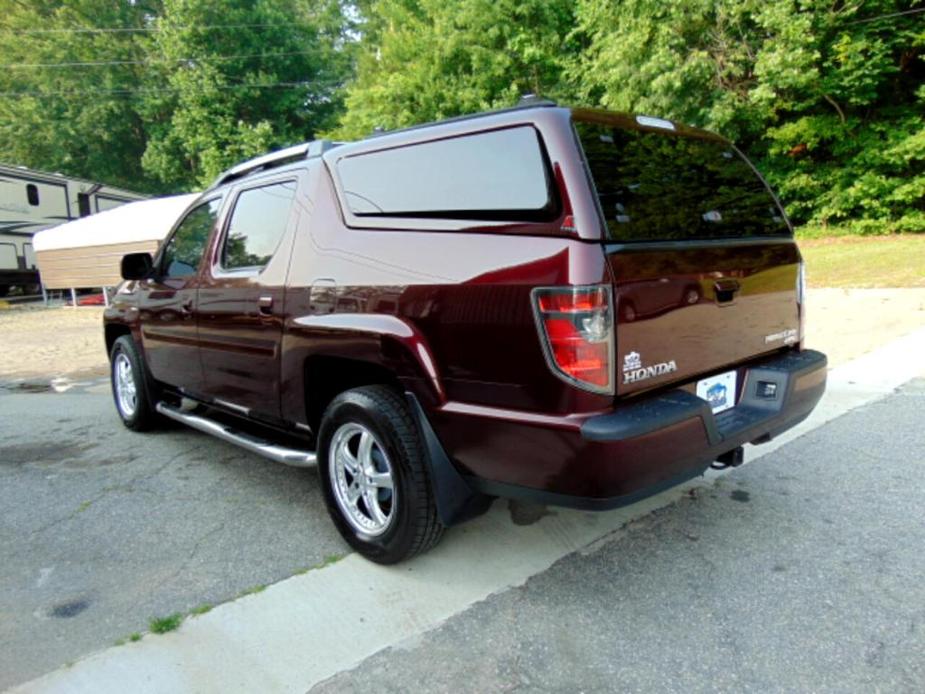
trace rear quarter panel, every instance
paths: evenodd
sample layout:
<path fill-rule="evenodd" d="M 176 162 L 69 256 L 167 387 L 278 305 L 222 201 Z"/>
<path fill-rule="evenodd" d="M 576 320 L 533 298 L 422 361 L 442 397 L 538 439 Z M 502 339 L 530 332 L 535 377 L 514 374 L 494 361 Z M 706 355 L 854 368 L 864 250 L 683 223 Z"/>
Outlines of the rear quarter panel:
<path fill-rule="evenodd" d="M 304 422 L 305 363 L 313 355 L 350 356 L 389 365 L 429 409 L 454 401 L 502 408 L 553 413 L 601 410 L 612 399 L 572 388 L 554 376 L 545 362 L 532 311 L 530 292 L 535 286 L 596 283 L 610 280 L 600 245 L 571 238 L 539 236 L 529 238 L 492 231 L 438 231 L 349 228 L 345 222 L 329 172 L 322 166 L 313 170 L 309 196 L 294 243 L 286 295 L 286 328 L 283 341 L 284 417 Z M 413 338 L 375 329 L 369 315 L 390 315 L 406 323 Z M 332 307 L 321 310 L 313 304 L 312 285 L 325 280 L 337 282 Z M 435 389 L 426 365 L 429 360 L 441 387 Z M 336 324 L 306 317 L 337 316 Z"/>

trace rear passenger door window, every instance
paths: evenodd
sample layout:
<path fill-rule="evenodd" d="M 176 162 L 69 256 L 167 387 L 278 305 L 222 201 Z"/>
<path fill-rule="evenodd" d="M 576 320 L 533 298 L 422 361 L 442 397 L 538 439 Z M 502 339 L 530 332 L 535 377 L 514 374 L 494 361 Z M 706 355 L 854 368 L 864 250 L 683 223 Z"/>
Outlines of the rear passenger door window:
<path fill-rule="evenodd" d="M 273 256 L 287 227 L 296 190 L 296 181 L 285 181 L 242 191 L 236 200 L 228 226 L 221 253 L 221 267 L 226 270 L 262 270 Z"/>
<path fill-rule="evenodd" d="M 555 218 L 558 211 L 546 157 L 537 131 L 532 126 L 519 126 L 387 149 L 345 157 L 336 164 L 348 210 L 358 217 L 418 217 L 444 219 L 546 221 Z"/>

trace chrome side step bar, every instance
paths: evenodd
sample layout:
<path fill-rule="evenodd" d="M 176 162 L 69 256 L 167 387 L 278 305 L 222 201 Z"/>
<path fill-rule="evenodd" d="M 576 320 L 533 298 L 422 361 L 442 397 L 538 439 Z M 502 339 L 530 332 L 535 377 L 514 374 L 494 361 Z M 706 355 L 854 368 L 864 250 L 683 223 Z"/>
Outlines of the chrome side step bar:
<path fill-rule="evenodd" d="M 159 413 L 169 418 L 243 448 L 249 451 L 283 464 L 298 467 L 308 467 L 316 465 L 316 452 L 295 449 L 282 446 L 273 442 L 238 431 L 229 426 L 204 417 L 192 414 L 162 402 L 157 402 L 156 409 Z"/>

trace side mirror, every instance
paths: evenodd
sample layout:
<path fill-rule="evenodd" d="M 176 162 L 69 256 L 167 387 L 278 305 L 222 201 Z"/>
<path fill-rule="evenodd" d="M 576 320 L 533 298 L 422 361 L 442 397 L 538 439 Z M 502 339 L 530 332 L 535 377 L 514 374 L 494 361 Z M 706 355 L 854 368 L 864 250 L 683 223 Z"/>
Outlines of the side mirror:
<path fill-rule="evenodd" d="M 149 276 L 153 266 L 153 261 L 151 253 L 136 253 L 126 254 L 121 261 L 121 274 L 123 279 L 128 280 L 140 280 Z"/>

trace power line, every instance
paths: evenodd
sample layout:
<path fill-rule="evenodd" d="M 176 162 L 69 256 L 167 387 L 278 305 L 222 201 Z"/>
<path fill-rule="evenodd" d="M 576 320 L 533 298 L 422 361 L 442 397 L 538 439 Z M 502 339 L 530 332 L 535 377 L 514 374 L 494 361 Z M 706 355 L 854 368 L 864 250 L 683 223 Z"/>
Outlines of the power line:
<path fill-rule="evenodd" d="M 925 8 L 917 8 L 904 11 L 881 15 L 869 18 L 861 19 L 850 22 L 847 24 L 856 24 L 872 22 L 882 19 L 887 19 L 902 16 L 910 15 L 925 12 Z"/>
<path fill-rule="evenodd" d="M 165 87 L 163 88 L 129 88 L 107 89 L 78 90 L 40 91 L 14 91 L 0 92 L 0 97 L 24 97 L 79 96 L 99 94 L 124 95 L 158 93 L 170 93 L 182 91 L 184 89 L 173 87 Z M 306 82 L 279 82 L 281 83 L 257 84 L 238 84 L 212 85 L 211 89 L 224 90 L 264 89 L 285 88 L 307 88 L 310 84 Z"/>
<path fill-rule="evenodd" d="M 0 27 L 0 30 L 11 32 L 21 35 L 60 34 L 75 33 L 93 34 L 98 33 L 141 33 L 158 31 L 160 27 L 156 26 L 146 27 L 82 27 L 47 29 L 19 29 L 11 27 Z M 175 30 L 208 29 L 263 28 L 293 27 L 293 23 L 253 23 L 173 26 L 168 27 Z"/>
<path fill-rule="evenodd" d="M 293 52 L 248 54 L 236 55 L 191 57 L 174 59 L 164 58 L 156 58 L 144 60 L 91 61 L 77 62 L 45 63 L 17 63 L 0 65 L 0 69 L 51 68 L 102 66 L 137 65 L 142 65 L 162 63 L 214 62 L 253 58 L 265 58 L 284 57 L 310 54 L 314 51 L 291 51 Z"/>

